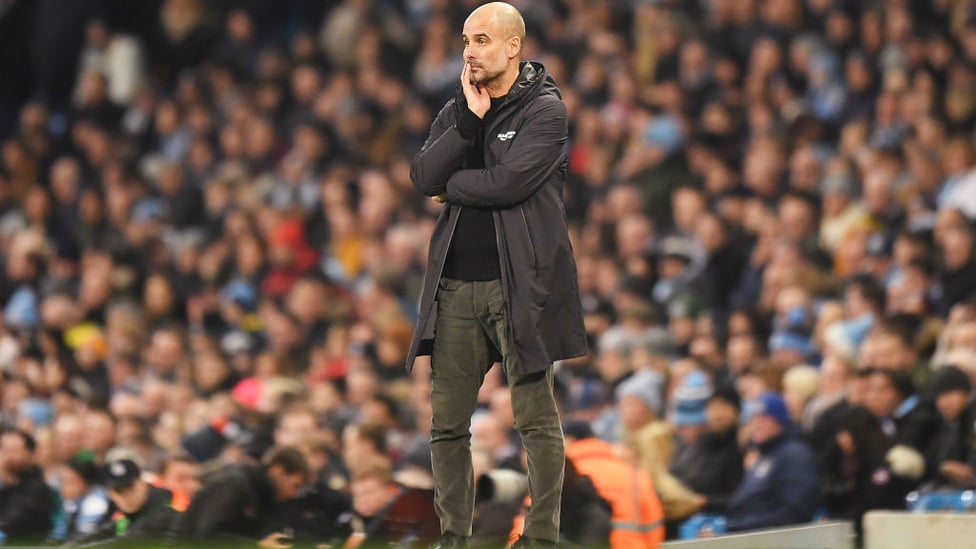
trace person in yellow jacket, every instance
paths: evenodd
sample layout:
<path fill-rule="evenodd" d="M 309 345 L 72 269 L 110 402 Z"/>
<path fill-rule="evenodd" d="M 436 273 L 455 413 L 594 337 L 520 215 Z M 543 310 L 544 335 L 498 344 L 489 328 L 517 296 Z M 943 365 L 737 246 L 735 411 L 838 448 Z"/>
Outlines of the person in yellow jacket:
<path fill-rule="evenodd" d="M 661 500 L 666 520 L 677 521 L 688 517 L 701 509 L 706 499 L 689 488 L 668 471 L 675 450 L 674 433 L 672 426 L 662 419 L 664 375 L 654 371 L 644 370 L 635 373 L 619 385 L 616 392 L 620 415 L 620 423 L 623 430 L 623 443 L 625 449 L 639 469 L 649 474 Z"/>
<path fill-rule="evenodd" d="M 665 537 L 664 514 L 661 501 L 658 497 L 651 477 L 618 454 L 614 446 L 594 437 L 589 425 L 583 422 L 573 421 L 564 426 L 567 457 L 581 474 L 589 477 L 600 495 L 610 503 L 612 511 L 610 542 L 611 549 L 652 549 L 660 547 Z"/>

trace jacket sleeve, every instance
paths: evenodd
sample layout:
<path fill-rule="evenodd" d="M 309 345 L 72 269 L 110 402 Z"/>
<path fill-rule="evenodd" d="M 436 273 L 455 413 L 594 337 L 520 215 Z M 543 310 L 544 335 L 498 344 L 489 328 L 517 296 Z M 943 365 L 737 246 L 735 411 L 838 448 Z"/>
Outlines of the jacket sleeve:
<path fill-rule="evenodd" d="M 450 177 L 461 168 L 468 149 L 473 142 L 464 138 L 456 127 L 455 101 L 451 100 L 440 111 L 432 124 L 428 138 L 411 163 L 411 179 L 417 188 L 427 196 L 434 196 L 445 192 Z"/>
<path fill-rule="evenodd" d="M 450 176 L 447 186 L 448 201 L 459 205 L 499 209 L 511 207 L 524 201 L 538 191 L 565 162 L 565 148 L 567 141 L 567 112 L 564 103 L 558 100 L 550 100 L 543 103 L 528 115 L 514 137 L 504 156 L 492 168 L 460 170 Z"/>
<path fill-rule="evenodd" d="M 240 528 L 246 525 L 234 524 L 239 518 L 239 509 L 246 504 L 250 498 L 247 490 L 242 486 L 236 483 L 232 477 L 210 486 L 207 492 L 198 493 L 191 503 L 189 508 L 182 514 L 178 537 L 187 540 L 195 540 L 234 537 L 235 527 Z"/>
<path fill-rule="evenodd" d="M 0 521 L 0 529 L 8 538 L 25 537 L 34 537 L 43 538 L 48 534 L 53 525 L 54 503 L 54 493 L 42 480 L 31 484 L 30 490 L 24 492 L 24 497 L 16 499 Z"/>

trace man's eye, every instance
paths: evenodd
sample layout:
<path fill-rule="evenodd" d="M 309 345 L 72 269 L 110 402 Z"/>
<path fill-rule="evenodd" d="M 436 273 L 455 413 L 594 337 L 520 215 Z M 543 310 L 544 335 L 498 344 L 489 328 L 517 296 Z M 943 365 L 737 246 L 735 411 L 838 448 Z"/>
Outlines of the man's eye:
<path fill-rule="evenodd" d="M 478 42 L 482 45 L 486 44 L 486 40 L 484 39 L 479 39 Z"/>

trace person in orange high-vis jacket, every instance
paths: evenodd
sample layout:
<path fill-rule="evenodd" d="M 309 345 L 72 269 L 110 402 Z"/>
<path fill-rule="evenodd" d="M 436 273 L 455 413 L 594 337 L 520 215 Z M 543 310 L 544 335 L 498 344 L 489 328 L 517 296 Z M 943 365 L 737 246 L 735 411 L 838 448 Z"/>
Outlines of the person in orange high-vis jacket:
<path fill-rule="evenodd" d="M 664 512 L 650 476 L 619 455 L 612 445 L 594 437 L 587 423 L 569 422 L 565 427 L 567 447 L 566 454 L 581 474 L 589 477 L 600 495 L 610 503 L 612 508 L 612 527 L 610 537 L 611 549 L 651 549 L 660 547 L 665 537 Z"/>

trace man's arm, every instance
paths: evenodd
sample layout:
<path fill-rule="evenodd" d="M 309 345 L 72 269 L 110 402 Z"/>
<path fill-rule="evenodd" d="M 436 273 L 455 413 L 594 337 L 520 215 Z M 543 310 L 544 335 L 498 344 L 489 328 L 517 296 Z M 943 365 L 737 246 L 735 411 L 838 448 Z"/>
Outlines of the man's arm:
<path fill-rule="evenodd" d="M 411 179 L 420 191 L 429 196 L 435 196 L 444 192 L 449 178 L 461 168 L 466 152 L 473 142 L 473 136 L 466 138 L 462 133 L 455 120 L 457 107 L 453 99 L 440 111 L 432 124 L 429 135 L 421 150 L 414 158 L 411 164 Z"/>
<path fill-rule="evenodd" d="M 567 140 L 567 113 L 565 105 L 561 101 L 552 100 L 546 102 L 528 117 L 513 139 L 509 149 L 496 165 L 489 169 L 461 170 L 451 175 L 447 185 L 447 201 L 464 206 L 499 208 L 511 207 L 524 201 L 540 189 L 564 161 L 564 151 Z"/>

